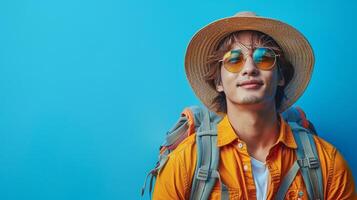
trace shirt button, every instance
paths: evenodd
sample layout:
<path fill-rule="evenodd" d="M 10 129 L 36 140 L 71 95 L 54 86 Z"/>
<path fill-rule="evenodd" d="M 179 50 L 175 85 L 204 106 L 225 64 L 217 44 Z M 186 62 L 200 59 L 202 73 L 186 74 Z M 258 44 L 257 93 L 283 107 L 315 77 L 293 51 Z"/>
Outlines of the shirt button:
<path fill-rule="evenodd" d="M 248 165 L 244 165 L 243 167 L 244 171 L 247 171 L 248 169 Z"/>
<path fill-rule="evenodd" d="M 242 149 L 241 148 L 243 147 L 243 144 L 242 143 L 238 143 L 238 148 Z"/>

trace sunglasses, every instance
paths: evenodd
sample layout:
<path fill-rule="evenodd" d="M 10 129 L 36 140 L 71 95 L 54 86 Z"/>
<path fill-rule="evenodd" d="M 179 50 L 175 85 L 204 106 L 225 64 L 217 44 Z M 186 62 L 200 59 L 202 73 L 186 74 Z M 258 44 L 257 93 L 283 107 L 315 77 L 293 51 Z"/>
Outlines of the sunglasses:
<path fill-rule="evenodd" d="M 262 70 L 271 70 L 274 68 L 276 61 L 276 57 L 281 55 L 275 53 L 272 49 L 265 47 L 255 48 L 252 55 L 253 61 L 256 67 Z M 224 55 L 222 60 L 220 60 L 227 71 L 234 73 L 236 73 L 240 72 L 244 65 L 246 60 L 243 53 L 241 49 L 233 49 Z"/>

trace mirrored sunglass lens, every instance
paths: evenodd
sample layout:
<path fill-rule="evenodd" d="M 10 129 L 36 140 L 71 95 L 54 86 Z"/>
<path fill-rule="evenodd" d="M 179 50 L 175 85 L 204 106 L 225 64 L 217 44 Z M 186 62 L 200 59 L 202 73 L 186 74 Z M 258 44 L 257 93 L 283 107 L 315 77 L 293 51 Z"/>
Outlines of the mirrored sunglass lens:
<path fill-rule="evenodd" d="M 257 67 L 264 70 L 265 69 L 271 69 L 275 63 L 275 57 L 276 57 L 275 53 L 271 49 L 265 48 L 258 48 L 254 51 L 253 55 L 253 59 Z"/>
<path fill-rule="evenodd" d="M 241 52 L 241 50 L 233 50 L 229 52 L 224 56 L 225 59 L 224 66 L 228 71 L 233 72 L 239 72 L 241 69 L 244 63 L 243 59 L 243 55 Z"/>

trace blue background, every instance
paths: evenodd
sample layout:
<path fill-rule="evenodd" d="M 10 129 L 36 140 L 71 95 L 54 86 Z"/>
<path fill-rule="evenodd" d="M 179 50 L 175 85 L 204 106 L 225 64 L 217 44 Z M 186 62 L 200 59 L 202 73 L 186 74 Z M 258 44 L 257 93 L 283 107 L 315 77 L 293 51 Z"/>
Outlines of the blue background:
<path fill-rule="evenodd" d="M 140 199 L 139 193 L 147 171 L 155 164 L 159 147 L 166 132 L 176 120 L 184 106 L 199 104 L 185 77 L 183 63 L 186 46 L 196 31 L 213 20 L 232 15 L 241 10 L 251 10 L 261 15 L 279 19 L 296 27 L 308 38 L 314 49 L 316 61 L 313 77 L 307 90 L 296 104 L 302 107 L 313 122 L 321 136 L 333 144 L 341 151 L 356 176 L 357 174 L 357 160 L 355 156 L 357 122 L 355 118 L 357 97 L 356 92 L 356 76 L 355 49 L 357 45 L 355 16 L 356 4 L 351 1 L 261 1 L 256 0 L 236 1 L 231 0 L 219 1 L 178 1 L 56 0 L 1 0 L 0 5 L 0 200 L 35 200 L 84 199 L 89 200 Z"/>

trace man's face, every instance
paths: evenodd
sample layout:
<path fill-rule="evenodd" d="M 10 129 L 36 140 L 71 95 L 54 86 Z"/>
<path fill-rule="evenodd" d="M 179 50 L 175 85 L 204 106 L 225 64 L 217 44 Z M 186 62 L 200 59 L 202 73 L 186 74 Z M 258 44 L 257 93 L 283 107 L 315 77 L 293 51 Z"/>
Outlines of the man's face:
<path fill-rule="evenodd" d="M 217 91 L 225 93 L 228 109 L 230 105 L 246 105 L 251 107 L 262 108 L 262 106 L 268 106 L 275 105 L 275 98 L 276 90 L 278 85 L 284 85 L 284 79 L 279 75 L 277 66 L 270 70 L 261 70 L 253 62 L 252 54 L 255 48 L 262 47 L 259 43 L 258 38 L 254 38 L 252 32 L 244 31 L 239 34 L 238 38 L 238 42 L 233 45 L 233 49 L 240 49 L 244 55 L 245 59 L 245 63 L 243 67 L 239 72 L 235 73 L 228 71 L 222 64 L 221 71 L 221 84 L 217 85 Z"/>

